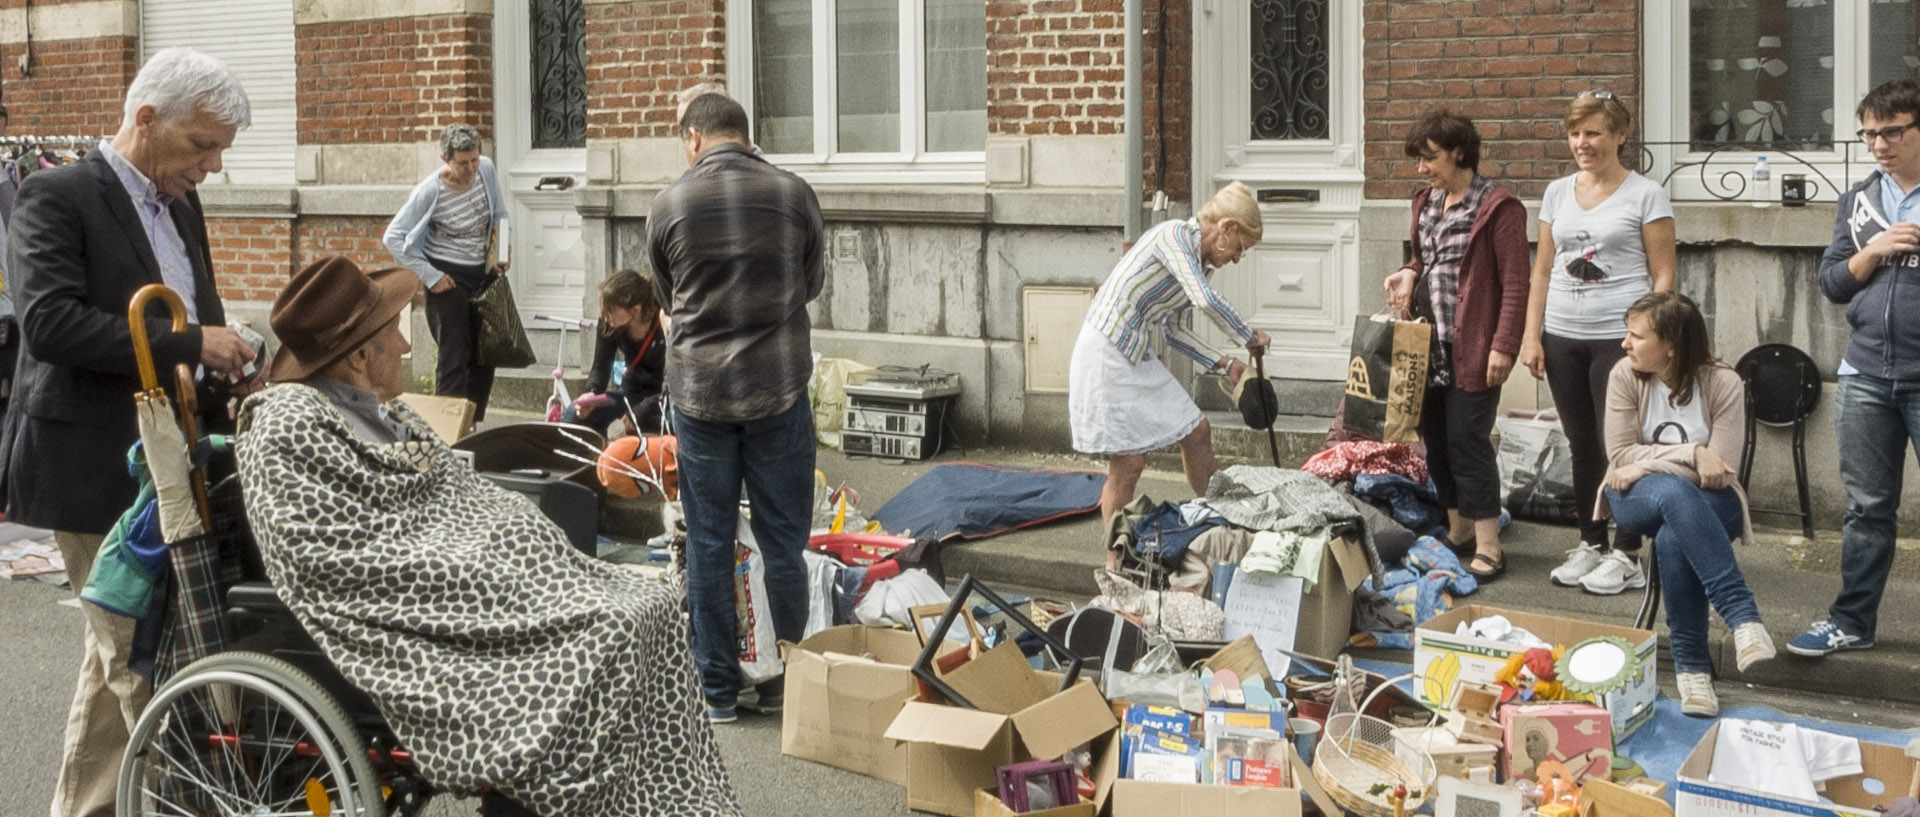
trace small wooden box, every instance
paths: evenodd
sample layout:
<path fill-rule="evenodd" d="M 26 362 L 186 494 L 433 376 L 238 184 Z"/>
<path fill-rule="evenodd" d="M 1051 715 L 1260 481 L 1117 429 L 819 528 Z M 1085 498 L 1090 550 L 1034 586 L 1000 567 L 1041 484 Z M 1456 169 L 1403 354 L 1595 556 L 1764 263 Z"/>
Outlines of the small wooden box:
<path fill-rule="evenodd" d="M 1456 685 L 1448 708 L 1453 711 L 1446 718 L 1446 728 L 1461 740 L 1499 747 L 1504 744 L 1504 732 L 1496 714 L 1502 693 L 1498 685 L 1463 681 Z"/>

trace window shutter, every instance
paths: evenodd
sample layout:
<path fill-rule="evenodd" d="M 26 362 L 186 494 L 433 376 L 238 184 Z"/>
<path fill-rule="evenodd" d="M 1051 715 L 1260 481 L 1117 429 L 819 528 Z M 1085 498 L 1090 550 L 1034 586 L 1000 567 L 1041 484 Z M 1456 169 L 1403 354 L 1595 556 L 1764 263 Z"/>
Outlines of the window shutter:
<path fill-rule="evenodd" d="M 252 127 L 240 131 L 232 148 L 222 156 L 227 177 L 235 184 L 292 185 L 296 135 L 296 128 L 293 0 L 145 0 L 140 3 L 142 62 L 163 49 L 179 46 L 190 47 L 221 59 L 234 71 L 246 89 L 252 108 Z"/>

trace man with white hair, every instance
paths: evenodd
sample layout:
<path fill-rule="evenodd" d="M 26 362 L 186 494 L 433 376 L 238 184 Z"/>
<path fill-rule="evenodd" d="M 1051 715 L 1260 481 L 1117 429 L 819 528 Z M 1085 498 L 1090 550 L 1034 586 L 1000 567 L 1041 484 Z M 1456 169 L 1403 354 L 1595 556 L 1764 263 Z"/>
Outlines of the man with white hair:
<path fill-rule="evenodd" d="M 254 351 L 226 322 L 213 277 L 204 216 L 194 188 L 221 168 L 221 155 L 250 121 L 250 103 L 238 80 L 223 63 L 191 49 L 170 49 L 154 55 L 128 88 L 120 130 L 77 163 L 32 174 L 20 184 L 5 268 L 14 282 L 23 344 L 10 409 L 0 430 L 0 493 L 11 521 L 54 530 L 75 594 L 85 586 L 103 537 L 137 494 L 126 467 L 127 451 L 137 437 L 132 395 L 140 388 L 127 316 L 130 298 L 144 284 L 163 283 L 182 298 L 191 326 L 175 334 L 162 308 L 145 318 L 155 364 L 167 374 L 183 362 L 203 373 L 200 404 L 225 416 L 225 382 L 252 362 Z M 51 813 L 55 817 L 112 816 L 118 766 L 131 729 L 151 693 L 146 681 L 127 667 L 135 622 L 85 603 L 85 651 L 69 716 Z"/>

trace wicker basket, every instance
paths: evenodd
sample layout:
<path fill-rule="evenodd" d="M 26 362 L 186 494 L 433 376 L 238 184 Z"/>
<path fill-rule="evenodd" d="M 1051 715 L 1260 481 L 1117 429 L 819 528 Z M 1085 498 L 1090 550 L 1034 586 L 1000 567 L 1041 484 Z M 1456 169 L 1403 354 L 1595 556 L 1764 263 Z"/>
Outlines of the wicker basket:
<path fill-rule="evenodd" d="M 1389 797 L 1394 786 L 1403 784 L 1408 792 L 1403 813 L 1410 814 L 1421 807 L 1429 796 L 1436 777 L 1436 769 L 1430 757 L 1423 751 L 1414 750 L 1411 765 L 1394 753 L 1390 723 L 1368 716 L 1344 713 L 1329 717 L 1315 755 L 1312 773 L 1339 806 L 1362 817 L 1394 817 L 1394 809 Z M 1369 791 L 1382 784 L 1384 788 L 1376 794 Z"/>

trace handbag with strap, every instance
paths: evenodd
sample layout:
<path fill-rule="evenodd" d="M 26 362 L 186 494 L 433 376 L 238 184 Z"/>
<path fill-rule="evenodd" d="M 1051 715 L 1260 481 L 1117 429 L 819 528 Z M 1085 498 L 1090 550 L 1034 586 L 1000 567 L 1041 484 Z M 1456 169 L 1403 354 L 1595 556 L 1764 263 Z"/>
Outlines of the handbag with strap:
<path fill-rule="evenodd" d="M 520 318 L 507 278 L 503 273 L 490 276 L 472 302 L 476 338 L 474 356 L 475 363 L 481 366 L 520 368 L 534 365 L 536 359 Z"/>

